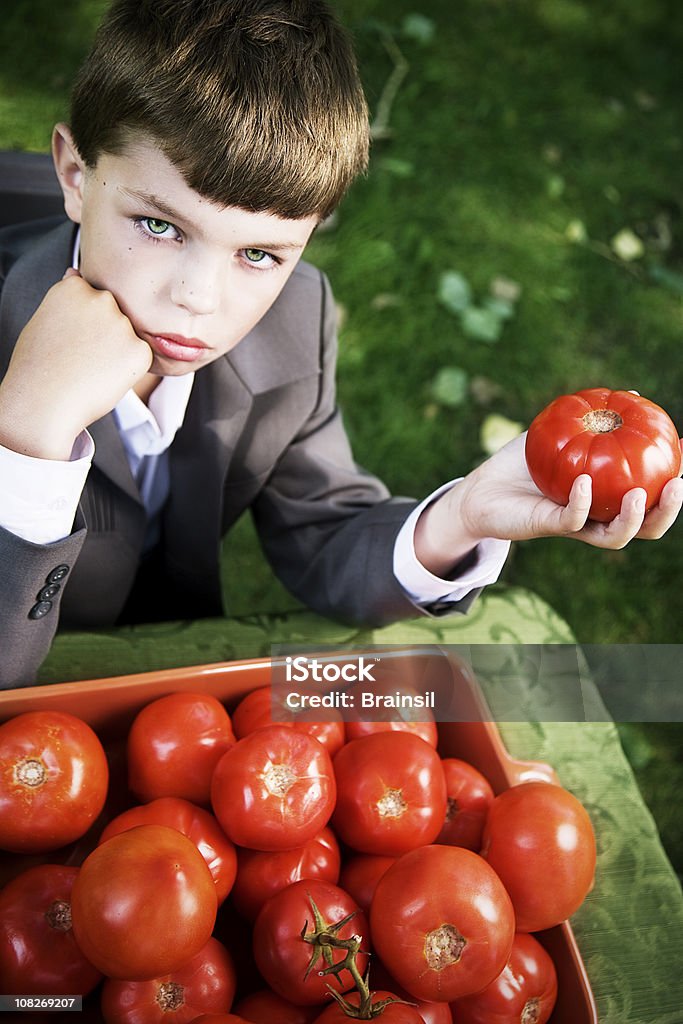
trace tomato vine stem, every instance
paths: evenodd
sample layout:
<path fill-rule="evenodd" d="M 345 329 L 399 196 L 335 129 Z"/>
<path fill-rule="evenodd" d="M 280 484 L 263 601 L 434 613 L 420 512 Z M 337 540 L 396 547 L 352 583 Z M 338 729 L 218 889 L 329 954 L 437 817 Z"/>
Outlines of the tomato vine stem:
<path fill-rule="evenodd" d="M 304 925 L 300 936 L 304 941 L 314 946 L 314 951 L 307 967 L 305 978 L 322 958 L 327 965 L 318 971 L 319 976 L 333 975 L 339 980 L 340 973 L 345 970 L 350 973 L 359 996 L 359 1002 L 357 1006 L 352 1003 L 331 985 L 327 986 L 331 995 L 341 1007 L 346 1015 L 356 1020 L 372 1020 L 381 1015 L 387 1005 L 396 1002 L 407 1002 L 392 996 L 373 1003 L 374 992 L 370 988 L 370 964 L 363 975 L 358 968 L 357 959 L 363 939 L 361 935 L 355 934 L 346 939 L 340 938 L 338 932 L 356 915 L 355 911 L 334 924 L 327 925 L 313 899 L 309 897 L 313 916 L 314 931 L 308 932 L 308 920 Z M 332 949 L 346 950 L 345 956 L 337 962 L 333 961 Z"/>

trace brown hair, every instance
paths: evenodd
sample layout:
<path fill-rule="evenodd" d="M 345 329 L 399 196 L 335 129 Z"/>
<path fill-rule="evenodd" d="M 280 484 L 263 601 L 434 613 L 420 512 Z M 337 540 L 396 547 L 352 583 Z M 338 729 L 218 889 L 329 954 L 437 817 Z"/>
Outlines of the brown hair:
<path fill-rule="evenodd" d="M 195 191 L 216 203 L 278 214 L 282 217 L 327 216 L 339 202 L 353 180 L 367 165 L 368 139 L 367 109 L 350 40 L 323 0 L 114 0 L 96 35 L 92 49 L 76 79 L 72 96 L 71 127 L 79 152 L 88 166 L 94 166 L 101 152 L 121 153 L 131 132 L 149 135 Z"/>

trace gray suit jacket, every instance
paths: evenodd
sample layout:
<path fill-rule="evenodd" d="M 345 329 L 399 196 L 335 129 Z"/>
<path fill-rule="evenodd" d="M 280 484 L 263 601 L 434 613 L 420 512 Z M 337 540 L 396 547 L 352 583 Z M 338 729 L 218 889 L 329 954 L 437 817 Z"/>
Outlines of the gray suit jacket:
<path fill-rule="evenodd" d="M 383 484 L 355 465 L 335 400 L 335 306 L 325 276 L 309 265 L 301 262 L 268 314 L 233 351 L 197 373 L 184 423 L 170 449 L 171 494 L 163 513 L 162 542 L 154 565 L 156 598 L 173 618 L 221 615 L 220 548 L 222 537 L 245 509 L 251 508 L 263 547 L 277 575 L 294 594 L 319 613 L 355 623 L 382 624 L 419 613 L 392 574 L 394 538 L 416 502 L 389 496 Z M 0 687 L 30 685 L 49 648 L 59 621 L 66 628 L 100 627 L 117 623 L 136 583 L 145 533 L 145 512 L 111 413 L 89 427 L 97 448 L 71 536 L 46 546 L 24 541 L 0 529 Z M 0 231 L 2 290 L 0 298 L 0 376 L 4 375 L 17 337 L 50 286 L 61 278 L 70 258 L 74 225 L 55 221 L 20 226 Z M 475 594 L 455 607 L 465 611 Z M 159 618 L 149 602 L 150 618 Z"/>

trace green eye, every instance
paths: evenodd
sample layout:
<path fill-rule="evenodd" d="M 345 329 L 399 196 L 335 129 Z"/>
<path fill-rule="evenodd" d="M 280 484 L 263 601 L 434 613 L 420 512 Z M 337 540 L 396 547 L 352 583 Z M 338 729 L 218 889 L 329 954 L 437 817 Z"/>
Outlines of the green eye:
<path fill-rule="evenodd" d="M 149 230 L 152 234 L 161 235 L 165 233 L 170 226 L 168 222 L 154 218 L 147 218 L 146 223 Z"/>
<path fill-rule="evenodd" d="M 265 259 L 267 254 L 263 250 L 252 248 L 248 248 L 244 250 L 244 252 L 246 257 L 250 262 L 257 263 L 261 262 Z"/>

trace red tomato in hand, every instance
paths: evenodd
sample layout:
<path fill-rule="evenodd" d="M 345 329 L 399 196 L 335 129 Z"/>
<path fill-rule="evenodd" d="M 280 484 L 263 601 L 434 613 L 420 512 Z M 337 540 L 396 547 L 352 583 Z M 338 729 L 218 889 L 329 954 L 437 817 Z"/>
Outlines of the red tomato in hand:
<path fill-rule="evenodd" d="M 326 721 L 315 721 L 315 717 L 321 715 L 317 709 L 308 709 L 298 712 L 297 717 L 290 720 L 274 722 L 272 715 L 273 687 L 267 686 L 251 691 L 239 702 L 232 715 L 233 728 L 238 739 L 243 738 L 250 733 L 265 726 L 275 724 L 291 727 L 314 737 L 325 746 L 331 757 L 343 746 L 346 737 L 345 724 L 339 712 L 332 709 L 326 710 Z"/>
<path fill-rule="evenodd" d="M 374 947 L 387 969 L 402 987 L 418 999 L 447 1002 L 482 989 L 502 971 L 510 955 L 515 927 L 513 905 L 498 876 L 479 855 L 459 847 L 432 845 L 419 848 L 403 855 L 379 880 L 372 903 L 370 921 Z"/>
<path fill-rule="evenodd" d="M 85 957 L 76 944 L 71 923 L 71 890 L 79 871 L 77 867 L 47 864 L 28 869 L 8 883 L 0 893 L 0 992 L 7 993 L 70 995 L 87 995 L 101 979 L 101 974 Z"/>
<path fill-rule="evenodd" d="M 99 840 L 99 845 L 117 834 L 139 825 L 147 824 L 164 825 L 176 829 L 193 842 L 205 860 L 215 882 L 218 905 L 223 902 L 232 888 L 237 872 L 237 854 L 233 843 L 227 838 L 212 814 L 184 799 L 169 797 L 163 797 L 148 803 L 128 809 L 111 821 L 104 830 Z"/>
<path fill-rule="evenodd" d="M 533 481 L 543 494 L 560 504 L 566 505 L 573 482 L 582 473 L 589 473 L 593 482 L 593 499 L 590 511 L 590 518 L 603 522 L 611 521 L 619 513 L 624 493 L 637 486 L 647 491 L 646 510 L 651 508 L 658 502 L 664 483 L 680 474 L 681 466 L 681 447 L 677 430 L 667 413 L 656 404 L 632 392 L 594 388 L 556 398 L 536 417 L 529 428 L 526 440 L 526 462 Z"/>
<path fill-rule="evenodd" d="M 395 856 L 435 840 L 443 823 L 447 804 L 445 779 L 440 757 L 428 743 L 411 733 L 390 731 L 377 733 L 349 742 L 334 758 L 334 767 L 338 789 L 338 797 L 332 821 L 336 832 L 343 842 L 359 852 Z"/>
<path fill-rule="evenodd" d="M 595 836 L 589 816 L 581 802 L 563 787 L 545 782 L 529 782 L 514 786 L 497 796 L 490 807 L 482 839 L 482 855 L 500 877 L 514 904 L 517 930 L 527 932 L 553 927 L 571 916 L 583 901 L 593 884 L 596 860 Z"/>
<path fill-rule="evenodd" d="M 475 768 L 470 764 L 457 758 L 444 758 L 442 762 L 446 780 L 448 801 L 445 821 L 436 842 L 441 844 L 459 846 L 478 852 L 481 846 L 481 838 L 488 809 L 494 798 L 494 792 L 488 780 Z"/>
<path fill-rule="evenodd" d="M 236 880 L 232 893 L 232 901 L 238 912 L 251 921 L 255 920 L 262 906 L 272 895 L 296 881 L 309 878 L 320 878 L 336 884 L 339 876 L 341 858 L 338 843 L 331 829 L 325 827 L 321 832 L 302 846 L 289 850 L 265 852 L 241 848 L 238 852 L 238 867 Z"/>
<path fill-rule="evenodd" d="M 302 846 L 316 835 L 328 822 L 336 800 L 336 785 L 331 759 L 322 744 L 306 734 L 278 725 L 271 725 L 249 734 L 223 755 L 215 770 L 212 782 L 211 796 L 214 813 L 228 837 L 238 845 L 257 850 L 284 850 Z"/>
<path fill-rule="evenodd" d="M 210 788 L 213 771 L 222 754 L 235 743 L 230 717 L 221 703 L 211 695 L 187 692 L 171 693 L 152 702 L 138 713 L 132 724 L 128 738 L 128 773 L 130 790 L 143 802 L 166 796 L 179 797 L 204 806 L 210 804 Z"/>
<path fill-rule="evenodd" d="M 34 711 L 18 715 L 0 726 L 0 848 L 13 852 L 32 853 L 57 849 L 81 837 L 101 812 L 106 798 L 109 774 L 107 761 L 102 745 L 93 730 L 81 719 L 66 712 Z"/>
<path fill-rule="evenodd" d="M 367 939 L 368 933 L 367 919 L 348 894 L 335 885 L 318 879 L 295 882 L 269 899 L 260 912 L 253 929 L 253 952 L 257 967 L 270 988 L 287 1000 L 298 1005 L 322 1004 L 332 999 L 328 986 L 333 986 L 336 991 L 343 992 L 354 986 L 349 970 L 342 970 L 339 977 L 332 975 L 319 976 L 319 971 L 344 959 L 345 950 L 328 947 L 322 952 L 304 938 L 322 930 L 329 930 L 349 916 L 353 915 L 335 934 L 343 940 L 358 934 Z M 366 943 L 355 961 L 362 975 L 367 965 Z M 308 972 L 309 964 L 313 959 L 315 966 Z"/>
<path fill-rule="evenodd" d="M 106 1024 L 163 1024 L 167 1021 L 177 1024 L 188 1024 L 204 1013 L 226 1013 L 231 1009 L 236 987 L 236 974 L 230 955 L 223 945 L 211 937 L 204 947 L 192 958 L 177 970 L 155 979 L 139 981 L 106 980 L 103 987 L 101 1003 L 102 1014 Z"/>
<path fill-rule="evenodd" d="M 546 1024 L 553 1010 L 557 996 L 557 975 L 552 959 L 538 941 L 528 934 L 518 933 L 514 939 L 509 961 L 501 974 L 483 991 L 456 1001 L 452 1005 L 454 1020 L 459 1024 L 515 1024 L 528 1021 L 534 1024 Z"/>
<path fill-rule="evenodd" d="M 158 825 L 141 825 L 114 836 L 94 850 L 82 865 L 72 893 L 72 921 L 77 943 L 89 960 L 107 976 L 125 980 L 144 980 L 158 977 L 177 970 L 200 951 L 211 935 L 216 920 L 217 904 L 215 884 L 205 861 L 194 844 L 177 830 Z"/>

